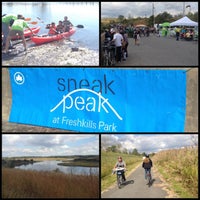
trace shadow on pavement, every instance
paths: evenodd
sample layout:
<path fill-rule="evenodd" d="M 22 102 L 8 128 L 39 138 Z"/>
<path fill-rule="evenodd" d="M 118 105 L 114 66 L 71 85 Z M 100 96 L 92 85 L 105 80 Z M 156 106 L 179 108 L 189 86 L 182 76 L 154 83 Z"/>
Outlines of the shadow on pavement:
<path fill-rule="evenodd" d="M 148 184 L 150 188 L 152 186 L 156 179 L 152 179 L 150 183 L 151 184 Z"/>
<path fill-rule="evenodd" d="M 130 184 L 134 184 L 134 180 L 129 180 L 127 181 L 126 181 L 121 185 L 125 186 Z"/>

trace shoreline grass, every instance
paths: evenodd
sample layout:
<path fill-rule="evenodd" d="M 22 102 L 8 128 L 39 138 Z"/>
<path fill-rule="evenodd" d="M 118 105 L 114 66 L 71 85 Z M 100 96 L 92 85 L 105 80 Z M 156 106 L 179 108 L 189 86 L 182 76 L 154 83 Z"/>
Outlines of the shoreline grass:
<path fill-rule="evenodd" d="M 59 163 L 56 165 L 65 166 L 73 166 L 88 167 L 99 167 L 99 162 L 94 162 L 88 161 L 90 162 L 86 161 L 74 162 L 73 161 L 71 162 L 67 161 L 69 162 Z"/>
<path fill-rule="evenodd" d="M 53 172 L 44 172 L 25 170 L 18 169 L 2 168 L 2 198 L 99 198 L 99 175 L 89 174 L 91 175 L 78 175 L 68 174 Z"/>

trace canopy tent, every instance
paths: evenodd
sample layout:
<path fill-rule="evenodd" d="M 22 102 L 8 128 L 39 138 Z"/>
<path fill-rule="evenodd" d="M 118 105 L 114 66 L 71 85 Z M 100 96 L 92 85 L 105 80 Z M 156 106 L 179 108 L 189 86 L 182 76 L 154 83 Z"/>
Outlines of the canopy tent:
<path fill-rule="evenodd" d="M 169 22 L 165 22 L 163 23 L 159 26 L 165 27 L 169 27 L 170 25 L 170 23 Z"/>
<path fill-rule="evenodd" d="M 198 23 L 191 20 L 186 16 L 184 16 L 184 17 L 178 20 L 171 23 L 170 22 L 170 26 L 198 26 Z"/>
<path fill-rule="evenodd" d="M 143 24 L 139 24 L 134 27 L 147 27 L 147 26 Z"/>

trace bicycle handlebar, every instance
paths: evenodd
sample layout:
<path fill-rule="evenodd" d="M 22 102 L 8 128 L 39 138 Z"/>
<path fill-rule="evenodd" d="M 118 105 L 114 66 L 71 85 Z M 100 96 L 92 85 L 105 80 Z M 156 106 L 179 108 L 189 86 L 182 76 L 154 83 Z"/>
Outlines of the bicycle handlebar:
<path fill-rule="evenodd" d="M 117 171 L 123 170 L 126 171 L 126 168 L 123 167 L 119 167 L 112 170 Z"/>

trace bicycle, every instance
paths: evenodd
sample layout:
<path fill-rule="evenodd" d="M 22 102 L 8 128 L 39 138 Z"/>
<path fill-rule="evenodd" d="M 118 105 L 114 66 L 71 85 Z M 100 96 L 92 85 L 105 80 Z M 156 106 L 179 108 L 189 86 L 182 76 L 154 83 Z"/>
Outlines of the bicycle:
<path fill-rule="evenodd" d="M 152 179 L 151 173 L 149 168 L 148 170 L 147 168 L 146 173 L 147 181 L 147 185 L 150 187 Z"/>
<path fill-rule="evenodd" d="M 120 190 L 122 184 L 123 184 L 125 180 L 123 180 L 122 175 L 124 172 L 125 174 L 126 169 L 122 167 L 119 167 L 115 169 L 114 168 L 113 173 L 116 173 L 117 177 L 117 185 Z"/>
<path fill-rule="evenodd" d="M 112 42 L 104 42 L 103 47 L 103 66 L 114 66 L 115 64 L 115 45 L 112 44 Z"/>

